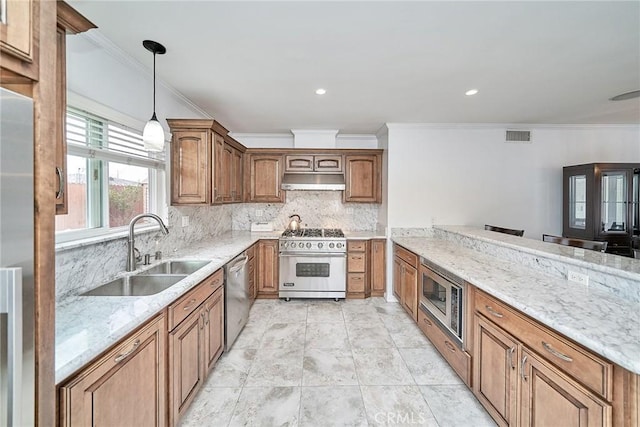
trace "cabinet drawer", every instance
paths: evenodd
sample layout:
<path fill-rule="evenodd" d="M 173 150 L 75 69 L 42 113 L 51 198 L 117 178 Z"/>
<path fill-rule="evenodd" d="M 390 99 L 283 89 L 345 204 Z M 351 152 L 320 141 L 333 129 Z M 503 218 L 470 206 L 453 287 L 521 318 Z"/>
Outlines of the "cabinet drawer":
<path fill-rule="evenodd" d="M 350 252 L 364 252 L 366 249 L 366 241 L 362 240 L 348 240 L 347 243 L 347 251 Z"/>
<path fill-rule="evenodd" d="M 168 307 L 168 317 L 169 321 L 168 327 L 170 331 L 180 324 L 183 320 L 198 308 L 214 291 L 222 286 L 223 282 L 223 270 L 221 269 L 210 276 L 174 303 Z"/>
<path fill-rule="evenodd" d="M 347 271 L 350 273 L 364 273 L 366 264 L 365 259 L 365 255 L 362 253 L 357 253 L 353 254 L 347 254 Z"/>
<path fill-rule="evenodd" d="M 348 273 L 347 278 L 347 288 L 348 292 L 365 292 L 365 273 Z"/>
<path fill-rule="evenodd" d="M 399 258 L 403 260 L 412 266 L 416 268 L 418 267 L 418 256 L 413 253 L 397 245 L 394 245 L 394 255 Z"/>
<path fill-rule="evenodd" d="M 509 333 L 516 337 L 526 346 L 601 396 L 608 400 L 611 398 L 613 365 L 597 356 L 531 320 L 524 317 L 508 306 L 481 292 L 476 292 L 475 307 L 477 311 Z"/>
<path fill-rule="evenodd" d="M 467 385 L 470 385 L 471 360 L 471 356 L 466 352 L 457 347 L 453 342 L 440 328 L 441 326 L 433 319 L 426 314 L 422 309 L 418 308 L 418 326 L 429 339 L 451 366 Z"/>

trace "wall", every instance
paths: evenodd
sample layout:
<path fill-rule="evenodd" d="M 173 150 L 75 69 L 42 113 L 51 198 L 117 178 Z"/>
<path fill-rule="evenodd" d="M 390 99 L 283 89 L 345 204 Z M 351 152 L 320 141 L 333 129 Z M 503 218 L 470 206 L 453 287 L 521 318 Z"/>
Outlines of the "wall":
<path fill-rule="evenodd" d="M 421 125 L 389 124 L 388 223 L 388 227 L 429 227 L 433 224 L 482 225 L 487 223 L 513 228 L 525 228 L 525 237 L 539 239 L 543 233 L 562 234 L 562 166 L 594 162 L 640 162 L 640 126 L 531 126 L 533 143 L 529 144 L 503 142 L 506 127 L 498 125 Z"/>

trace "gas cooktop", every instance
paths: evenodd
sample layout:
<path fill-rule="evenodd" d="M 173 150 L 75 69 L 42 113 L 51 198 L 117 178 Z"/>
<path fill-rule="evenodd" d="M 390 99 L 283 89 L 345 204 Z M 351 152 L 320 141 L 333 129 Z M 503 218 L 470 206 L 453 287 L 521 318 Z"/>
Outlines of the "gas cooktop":
<path fill-rule="evenodd" d="M 318 228 L 304 228 L 306 229 L 290 230 L 286 230 L 282 233 L 281 237 L 286 238 L 339 238 L 343 239 L 345 236 L 341 229 L 329 228 L 322 229 Z"/>

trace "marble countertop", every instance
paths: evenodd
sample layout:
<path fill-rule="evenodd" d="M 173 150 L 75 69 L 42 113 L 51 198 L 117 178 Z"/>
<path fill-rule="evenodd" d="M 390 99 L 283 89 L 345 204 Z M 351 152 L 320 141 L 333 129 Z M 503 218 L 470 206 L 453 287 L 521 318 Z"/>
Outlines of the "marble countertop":
<path fill-rule="evenodd" d="M 640 304 L 599 289 L 581 285 L 551 276 L 511 262 L 502 260 L 462 246 L 451 241 L 421 237 L 393 237 L 393 241 L 461 277 L 478 288 L 488 293 L 609 360 L 639 375 L 640 372 Z M 514 245 L 528 239 L 509 237 L 505 242 Z M 469 233 L 482 234 L 477 228 L 459 228 Z M 449 231 L 458 227 L 445 227 Z M 512 243 L 511 239 L 521 239 Z"/>
<path fill-rule="evenodd" d="M 76 296 L 68 298 L 56 305 L 55 381 L 59 384 L 116 342 L 157 314 L 190 289 L 223 266 L 260 239 L 277 239 L 282 231 L 253 233 L 246 231 L 233 231 L 201 242 L 174 254 L 162 261 L 195 259 L 202 260 L 210 260 L 209 264 L 164 291 L 154 295 L 136 297 Z M 367 239 L 385 236 L 375 232 L 346 232 L 349 238 Z M 153 268 L 155 263 L 145 268 Z M 135 273 L 144 269 L 140 268 Z"/>
<path fill-rule="evenodd" d="M 378 230 L 376 231 L 344 231 L 345 236 L 347 239 L 358 240 L 381 239 L 385 239 L 386 235 L 384 230 Z"/>

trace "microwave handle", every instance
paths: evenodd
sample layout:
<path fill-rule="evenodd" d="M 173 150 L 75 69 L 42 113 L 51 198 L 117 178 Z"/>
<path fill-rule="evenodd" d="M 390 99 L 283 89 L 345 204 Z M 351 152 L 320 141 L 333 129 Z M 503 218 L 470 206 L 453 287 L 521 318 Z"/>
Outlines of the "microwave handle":
<path fill-rule="evenodd" d="M 0 386 L 4 383 L 8 386 L 4 391 L 6 400 L 0 403 L 4 413 L 0 415 L 0 425 L 21 425 L 21 408 L 22 360 L 22 268 L 0 268 L 0 314 L 6 314 L 6 322 L 0 322 L 0 334 L 6 336 L 7 347 L 3 349 L 0 345 L 0 359 L 6 360 L 7 379 L 0 379 Z M 0 372 L 2 374 L 3 367 Z"/>

